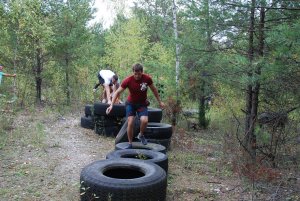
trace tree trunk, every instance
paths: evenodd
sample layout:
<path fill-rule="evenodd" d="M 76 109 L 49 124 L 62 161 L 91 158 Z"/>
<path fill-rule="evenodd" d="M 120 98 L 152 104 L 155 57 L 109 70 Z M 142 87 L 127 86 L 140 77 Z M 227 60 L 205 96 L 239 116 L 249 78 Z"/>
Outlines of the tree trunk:
<path fill-rule="evenodd" d="M 36 102 L 39 104 L 41 104 L 41 100 L 42 86 L 42 74 L 41 76 L 42 70 L 42 64 L 43 66 L 42 59 L 42 52 L 41 48 L 38 48 L 36 51 L 36 62 L 37 60 L 35 72 L 36 88 Z"/>
<path fill-rule="evenodd" d="M 206 114 L 205 97 L 205 89 L 204 91 L 205 87 L 205 81 L 203 80 L 201 84 L 200 91 L 199 108 L 199 126 L 204 129 L 206 129 L 208 125 L 207 123 Z"/>
<path fill-rule="evenodd" d="M 205 91 L 206 79 L 207 73 L 204 71 L 202 71 L 201 74 L 202 79 L 200 85 L 200 89 L 199 108 L 199 126 L 202 128 L 206 129 L 208 125 L 208 121 L 206 117 L 206 111 L 207 107 L 205 103 L 205 98 L 207 94 L 206 95 L 207 92 Z M 212 42 L 210 26 L 210 13 L 209 0 L 206 0 L 205 3 L 206 23 L 206 30 L 207 42 L 206 47 L 208 51 L 211 51 L 212 49 Z M 211 60 L 211 56 L 209 55 L 208 54 L 208 58 L 204 65 L 205 65 L 205 67 L 209 65 Z"/>
<path fill-rule="evenodd" d="M 71 101 L 70 99 L 71 99 L 70 91 L 70 87 L 69 74 L 69 59 L 67 58 L 65 59 L 66 65 L 65 77 L 66 79 L 66 93 L 67 101 L 67 105 L 70 105 Z"/>
<path fill-rule="evenodd" d="M 256 141 L 254 130 L 255 117 L 255 113 L 257 113 L 258 100 L 258 96 L 259 95 L 254 92 L 255 89 L 252 84 L 248 84 L 246 91 L 246 110 L 245 129 L 245 133 L 244 146 L 247 150 L 253 160 L 255 161 L 256 155 L 256 149 L 255 145 Z M 251 78 L 248 80 L 252 80 L 253 74 L 253 70 L 254 48 L 254 32 L 255 14 L 255 10 L 256 0 L 252 0 L 251 3 L 250 26 L 249 24 L 249 36 L 248 45 L 249 43 L 248 56 L 250 69 L 248 71 L 248 76 Z"/>
<path fill-rule="evenodd" d="M 265 15 L 265 10 L 264 6 L 266 6 L 263 4 L 260 10 L 260 20 L 258 34 L 260 35 L 258 36 L 259 40 L 258 44 L 259 46 L 258 52 L 260 57 L 263 57 L 264 55 L 264 33 Z M 255 121 L 256 123 L 258 110 L 259 101 L 260 83 L 259 79 L 255 79 L 257 80 L 254 87 L 253 92 L 252 99 L 251 118 L 254 124 Z M 261 74 L 261 66 L 256 66 L 255 73 L 256 77 L 259 77 Z"/>
<path fill-rule="evenodd" d="M 179 63 L 179 50 L 178 37 L 177 20 L 177 12 L 175 0 L 173 0 L 173 26 L 175 39 L 176 49 L 176 101 L 178 106 L 180 104 L 179 95 Z M 177 122 L 177 113 L 175 116 L 176 121 L 174 122 Z M 173 126 L 175 126 L 174 124 Z"/>

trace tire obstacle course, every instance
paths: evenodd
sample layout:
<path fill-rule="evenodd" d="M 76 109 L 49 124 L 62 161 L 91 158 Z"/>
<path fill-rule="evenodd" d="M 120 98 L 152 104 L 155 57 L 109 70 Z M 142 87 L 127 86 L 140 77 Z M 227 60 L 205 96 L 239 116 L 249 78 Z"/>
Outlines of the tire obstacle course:
<path fill-rule="evenodd" d="M 139 120 L 136 116 L 134 126 L 134 136 L 133 149 L 124 149 L 128 145 L 127 132 L 127 125 L 125 104 L 114 105 L 113 109 L 109 115 L 106 115 L 106 108 L 110 105 L 103 103 L 96 103 L 93 105 L 86 105 L 84 109 L 85 116 L 81 117 L 81 127 L 89 129 L 93 129 L 97 134 L 115 138 L 115 149 L 106 155 L 106 159 L 93 162 L 82 169 L 80 177 L 80 197 L 82 201 L 90 200 L 133 201 L 143 200 L 152 201 L 164 201 L 166 198 L 168 163 L 168 158 L 166 154 L 170 144 L 172 135 L 172 128 L 170 124 L 161 123 L 162 117 L 162 110 L 155 108 L 148 108 L 148 118 L 149 122 L 144 134 L 148 141 L 147 146 L 140 143 L 136 138 L 139 132 Z"/>

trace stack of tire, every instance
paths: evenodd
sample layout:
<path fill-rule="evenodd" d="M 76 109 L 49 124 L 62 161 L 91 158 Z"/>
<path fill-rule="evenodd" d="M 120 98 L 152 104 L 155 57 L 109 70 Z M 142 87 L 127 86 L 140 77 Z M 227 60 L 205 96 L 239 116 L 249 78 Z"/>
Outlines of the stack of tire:
<path fill-rule="evenodd" d="M 114 105 L 114 107 L 112 111 L 109 115 L 106 114 L 106 110 L 109 105 L 104 103 L 96 103 L 93 105 L 86 105 L 84 110 L 85 114 L 85 116 L 81 118 L 81 125 L 83 128 L 94 129 L 95 133 L 99 134 L 100 135 L 104 135 L 110 137 L 115 137 L 118 133 L 124 122 L 124 118 L 126 114 L 125 110 L 125 106 L 124 104 Z"/>
<path fill-rule="evenodd" d="M 149 121 L 144 133 L 145 137 L 146 138 L 148 142 L 153 143 L 159 144 L 165 146 L 167 150 L 168 149 L 170 144 L 173 131 L 172 132 L 172 128 L 171 124 L 161 123 L 162 117 L 162 110 L 157 108 L 153 108 L 149 107 L 148 110 L 148 121 Z M 128 141 L 127 134 L 127 128 L 128 124 L 127 120 L 126 120 L 116 137 L 115 142 L 116 145 L 122 149 L 121 147 L 126 146 Z M 139 133 L 139 128 L 140 122 L 138 118 L 136 116 L 134 126 L 134 141 L 138 141 L 136 138 Z M 132 144 L 135 145 L 135 143 Z"/>
<path fill-rule="evenodd" d="M 166 153 L 170 143 L 172 134 L 172 129 L 171 125 L 160 123 L 162 116 L 162 110 L 154 108 L 149 108 L 149 122 L 144 134 L 148 141 L 148 145 L 144 145 L 140 142 L 133 142 L 133 149 L 124 149 L 128 145 L 127 130 L 128 121 L 126 120 L 115 139 L 115 150 L 107 154 L 105 160 L 96 161 L 86 166 L 82 171 L 80 177 L 80 196 L 82 201 L 92 200 L 131 201 L 147 200 L 160 201 L 166 200 L 167 184 L 168 160 Z M 134 127 L 134 136 L 138 136 L 140 122 L 136 116 Z"/>
<path fill-rule="evenodd" d="M 85 116 L 81 118 L 81 125 L 83 128 L 94 129 L 95 133 L 107 136 L 116 137 L 115 144 L 123 143 L 128 142 L 127 133 L 127 121 L 124 117 L 126 116 L 126 109 L 124 104 L 118 104 L 114 105 L 113 109 L 108 116 L 106 113 L 106 110 L 109 105 L 104 103 L 96 103 L 93 105 L 86 105 L 84 110 L 85 112 Z M 172 126 L 168 124 L 161 123 L 162 117 L 162 109 L 148 107 L 148 124 L 144 134 L 147 140 L 152 143 L 160 144 L 164 146 L 168 149 L 171 141 L 172 133 Z M 138 141 L 136 138 L 139 132 L 139 128 L 140 122 L 136 116 L 135 120 L 134 133 L 134 141 Z"/>
<path fill-rule="evenodd" d="M 85 115 L 82 117 L 81 118 L 81 127 L 89 129 L 94 129 L 94 114 L 93 114 L 94 112 L 93 105 L 85 105 L 84 111 Z"/>
<path fill-rule="evenodd" d="M 94 111 L 95 133 L 102 135 L 115 137 L 118 133 L 123 123 L 123 119 L 126 115 L 126 111 L 125 106 L 124 104 L 118 104 L 114 105 L 113 109 L 108 116 L 106 113 L 106 110 L 109 105 L 105 103 L 95 103 L 94 106 Z"/>

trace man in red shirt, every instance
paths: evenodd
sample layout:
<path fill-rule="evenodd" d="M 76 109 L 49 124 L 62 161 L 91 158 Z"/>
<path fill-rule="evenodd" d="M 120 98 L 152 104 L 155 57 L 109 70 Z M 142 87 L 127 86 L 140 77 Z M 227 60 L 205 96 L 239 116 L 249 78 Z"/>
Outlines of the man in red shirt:
<path fill-rule="evenodd" d="M 121 85 L 115 93 L 113 97 L 112 102 L 105 113 L 109 114 L 113 107 L 113 105 L 122 92 L 127 88 L 129 89 L 129 95 L 126 102 L 126 115 L 128 119 L 128 124 L 127 131 L 129 146 L 128 144 L 128 149 L 132 148 L 133 132 L 134 122 L 134 118 L 136 114 L 140 117 L 140 132 L 137 138 L 145 145 L 147 144 L 147 140 L 145 138 L 143 134 L 147 126 L 148 122 L 148 107 L 149 103 L 147 99 L 147 91 L 148 87 L 150 88 L 157 100 L 161 108 L 164 108 L 164 103 L 160 99 L 157 89 L 154 85 L 151 77 L 143 73 L 143 66 L 138 63 L 133 65 L 132 69 L 133 71 L 133 75 L 128 77 L 123 81 Z"/>

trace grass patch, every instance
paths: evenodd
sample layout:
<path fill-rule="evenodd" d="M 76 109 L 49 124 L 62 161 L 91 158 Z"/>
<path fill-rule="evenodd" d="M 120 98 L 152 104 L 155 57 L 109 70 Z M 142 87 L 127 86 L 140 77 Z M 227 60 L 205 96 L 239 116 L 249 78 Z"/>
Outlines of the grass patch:
<path fill-rule="evenodd" d="M 0 191 L 0 195 L 1 197 L 5 197 L 6 195 L 7 194 L 8 194 L 10 190 L 5 188 L 1 188 Z"/>
<path fill-rule="evenodd" d="M 195 141 L 198 145 L 219 145 L 220 143 L 220 141 L 218 141 L 210 139 L 197 138 Z"/>
<path fill-rule="evenodd" d="M 8 138 L 6 133 L 4 132 L 0 132 L 0 150 L 4 148 L 7 144 Z"/>
<path fill-rule="evenodd" d="M 10 138 L 13 122 L 13 116 L 9 114 L 4 113 L 0 115 L 0 149 L 3 149 L 8 143 L 9 138 Z"/>
<path fill-rule="evenodd" d="M 205 158 L 202 156 L 196 153 L 189 153 L 175 152 L 177 153 L 171 152 L 169 156 L 169 160 L 176 164 L 182 164 L 185 169 L 192 169 L 201 168 L 201 165 L 205 163 Z"/>
<path fill-rule="evenodd" d="M 41 122 L 37 122 L 35 126 L 36 127 L 33 127 L 31 134 L 30 143 L 36 146 L 40 146 L 42 145 L 44 141 L 46 136 L 45 132 L 45 128 L 43 124 Z"/>
<path fill-rule="evenodd" d="M 42 195 L 41 191 L 43 190 L 44 186 L 45 183 L 43 182 L 47 176 L 47 175 L 51 174 L 51 171 L 47 168 L 37 167 L 36 165 L 29 163 L 23 163 L 16 165 L 9 173 L 9 174 L 12 181 L 13 181 L 11 185 L 15 187 L 10 189 L 6 189 L 4 192 L 4 197 L 10 197 L 14 196 L 17 192 L 22 192 L 24 193 L 17 193 L 21 196 L 20 199 L 24 196 L 27 197 L 36 198 L 40 198 Z"/>
<path fill-rule="evenodd" d="M 45 137 L 46 139 L 45 126 L 39 121 L 37 121 L 37 122 L 33 124 L 33 126 L 25 128 L 26 127 L 18 128 L 12 133 L 12 138 L 11 140 L 21 143 L 24 146 L 33 145 L 31 146 L 38 147 L 43 147 L 44 145 Z"/>

